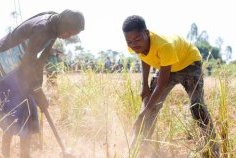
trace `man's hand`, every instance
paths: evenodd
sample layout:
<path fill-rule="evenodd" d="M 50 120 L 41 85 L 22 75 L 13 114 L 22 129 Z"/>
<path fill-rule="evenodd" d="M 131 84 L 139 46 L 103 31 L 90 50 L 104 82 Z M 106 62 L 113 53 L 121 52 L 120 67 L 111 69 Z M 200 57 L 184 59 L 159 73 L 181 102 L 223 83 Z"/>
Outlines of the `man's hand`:
<path fill-rule="evenodd" d="M 149 97 L 151 94 L 150 88 L 147 86 L 143 86 L 142 89 L 141 93 L 140 94 L 140 95 L 142 99 L 143 102 L 144 98 Z"/>
<path fill-rule="evenodd" d="M 37 104 L 41 109 L 42 111 L 44 108 L 48 108 L 49 104 L 49 103 L 41 87 L 36 89 L 35 89 L 32 94 Z"/>

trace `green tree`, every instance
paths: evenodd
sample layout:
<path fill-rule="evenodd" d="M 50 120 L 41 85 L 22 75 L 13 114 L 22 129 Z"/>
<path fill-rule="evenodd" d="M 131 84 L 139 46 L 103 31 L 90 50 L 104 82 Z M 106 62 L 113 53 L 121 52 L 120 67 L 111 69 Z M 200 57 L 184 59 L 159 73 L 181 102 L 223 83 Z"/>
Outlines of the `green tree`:
<path fill-rule="evenodd" d="M 227 45 L 225 51 L 226 57 L 226 61 L 228 61 L 232 59 L 232 47 L 228 45 L 228 47 Z"/>
<path fill-rule="evenodd" d="M 205 42 L 209 43 L 208 40 L 209 40 L 209 36 L 207 32 L 208 31 L 203 30 L 205 31 L 203 31 L 198 35 L 197 40 L 195 43 L 197 44 L 200 43 Z"/>
<path fill-rule="evenodd" d="M 218 37 L 215 42 L 216 46 L 221 50 L 222 46 L 224 42 L 222 38 L 220 37 Z"/>
<path fill-rule="evenodd" d="M 208 57 L 210 53 L 211 48 L 211 44 L 210 46 L 209 42 L 205 41 L 200 41 L 202 42 L 197 42 L 197 44 L 196 45 L 200 52 L 203 58 L 203 60 L 207 60 Z"/>
<path fill-rule="evenodd" d="M 212 47 L 211 50 L 211 55 L 213 59 L 218 59 L 222 60 L 221 54 L 220 53 L 220 49 L 217 47 Z M 210 59 L 211 59 L 211 58 L 210 57 Z"/>
<path fill-rule="evenodd" d="M 71 36 L 71 37 L 65 40 L 65 44 L 67 45 L 70 44 L 74 44 L 81 43 L 81 41 L 78 35 L 74 35 L 76 36 Z"/>
<path fill-rule="evenodd" d="M 191 28 L 187 35 L 187 40 L 188 38 L 191 42 L 195 43 L 197 41 L 198 35 L 198 28 L 196 24 L 197 23 L 193 23 L 192 25 L 191 23 Z"/>
<path fill-rule="evenodd" d="M 55 42 L 55 45 L 54 43 L 53 48 L 58 50 L 62 52 L 65 52 L 65 48 L 64 43 L 61 39 L 57 39 Z"/>
<path fill-rule="evenodd" d="M 189 32 L 187 35 L 187 39 L 188 39 L 196 45 L 200 52 L 203 58 L 203 60 L 215 59 L 219 59 L 222 60 L 222 58 L 220 53 L 220 49 L 221 48 L 212 46 L 209 42 L 209 36 L 206 30 L 203 30 L 199 35 L 198 33 L 199 31 L 197 25 L 194 23 L 193 23 Z"/>

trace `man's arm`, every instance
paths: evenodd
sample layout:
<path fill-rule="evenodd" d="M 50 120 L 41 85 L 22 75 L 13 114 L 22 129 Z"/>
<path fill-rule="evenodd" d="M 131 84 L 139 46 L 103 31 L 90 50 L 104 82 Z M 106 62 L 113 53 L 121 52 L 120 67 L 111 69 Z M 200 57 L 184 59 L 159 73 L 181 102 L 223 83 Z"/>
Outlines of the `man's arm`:
<path fill-rule="evenodd" d="M 140 115 L 141 115 L 141 117 L 145 115 L 151 111 L 153 107 L 155 107 L 158 100 L 159 102 L 160 97 L 162 94 L 165 88 L 167 87 L 169 80 L 171 70 L 171 66 L 162 66 L 159 71 L 159 77 L 157 79 L 157 84 L 155 88 L 150 97 L 145 109 L 144 110 Z"/>
<path fill-rule="evenodd" d="M 40 77 L 43 72 L 42 64 L 40 63 L 42 59 L 42 57 L 41 56 L 38 60 L 38 53 L 44 49 L 44 50 L 41 55 L 48 54 L 49 54 L 49 52 L 54 42 L 54 39 L 52 44 L 49 43 L 51 40 L 46 33 L 47 33 L 43 27 L 37 27 L 33 34 L 32 33 L 28 39 L 28 40 L 27 44 L 25 48 L 25 53 L 22 58 L 19 68 L 20 68 L 22 72 L 21 76 L 22 80 L 28 82 L 30 89 L 34 89 L 36 87 L 41 86 L 42 79 L 41 78 L 43 77 Z M 45 50 L 44 48 L 47 46 L 47 47 Z"/>
<path fill-rule="evenodd" d="M 150 70 L 150 66 L 144 62 L 142 60 L 142 90 L 141 94 L 142 100 L 147 96 L 150 95 L 150 91 L 148 81 L 149 74 Z"/>
<path fill-rule="evenodd" d="M 39 107 L 44 111 L 44 108 L 47 108 L 49 105 L 48 101 L 44 92 L 43 91 L 42 87 L 43 77 L 43 68 L 45 63 L 49 56 L 52 47 L 55 42 L 55 40 L 52 40 L 47 48 L 45 48 L 38 60 L 36 62 L 36 66 L 33 68 L 36 70 L 32 72 L 37 74 L 32 75 L 36 77 L 34 82 L 33 85 L 33 91 L 32 95 L 33 95 L 36 102 Z"/>
<path fill-rule="evenodd" d="M 30 30 L 27 25 L 22 24 L 21 25 L 16 28 L 16 29 L 11 32 L 9 32 L 6 36 L 1 39 L 0 40 L 0 53 L 5 51 L 16 46 L 28 38 L 30 34 Z"/>
<path fill-rule="evenodd" d="M 38 82 L 39 85 L 42 86 L 43 80 L 43 69 L 45 65 L 47 60 L 48 60 L 49 56 L 52 51 L 52 47 L 55 42 L 55 40 L 51 40 L 50 43 L 44 50 L 41 54 L 41 55 L 37 61 L 37 63 L 35 69 L 38 74 L 37 76 Z"/>

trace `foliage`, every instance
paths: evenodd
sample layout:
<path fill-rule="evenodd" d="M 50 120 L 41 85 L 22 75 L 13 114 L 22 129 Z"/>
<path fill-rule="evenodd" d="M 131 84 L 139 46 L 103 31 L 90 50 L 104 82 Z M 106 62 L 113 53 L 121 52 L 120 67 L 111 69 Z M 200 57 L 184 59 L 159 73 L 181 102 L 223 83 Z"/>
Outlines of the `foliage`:
<path fill-rule="evenodd" d="M 71 36 L 71 37 L 65 40 L 65 44 L 67 45 L 70 44 L 74 44 L 81 43 L 81 41 L 78 35 L 74 35 L 76 36 Z"/>
<path fill-rule="evenodd" d="M 53 46 L 53 48 L 54 48 L 62 52 L 65 52 L 64 42 L 60 39 L 57 39 Z"/>
<path fill-rule="evenodd" d="M 216 59 L 214 60 L 220 59 L 218 60 L 222 61 L 222 56 L 220 52 L 221 52 L 221 47 L 223 43 L 223 40 L 220 36 L 216 41 L 216 45 L 218 46 L 214 46 L 209 43 L 209 36 L 206 30 L 204 30 L 199 34 L 198 35 L 199 31 L 197 25 L 194 23 L 193 23 L 189 32 L 187 35 L 187 39 L 188 39 L 196 45 L 203 57 L 203 60 Z"/>

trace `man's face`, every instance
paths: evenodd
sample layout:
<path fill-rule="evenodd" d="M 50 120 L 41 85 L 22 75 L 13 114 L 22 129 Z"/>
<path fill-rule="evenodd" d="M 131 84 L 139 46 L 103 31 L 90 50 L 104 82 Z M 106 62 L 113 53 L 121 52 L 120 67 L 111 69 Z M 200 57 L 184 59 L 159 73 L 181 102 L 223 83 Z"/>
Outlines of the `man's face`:
<path fill-rule="evenodd" d="M 150 45 L 149 34 L 148 30 L 144 30 L 142 31 L 135 31 L 125 32 L 124 34 L 128 47 L 129 47 L 138 54 L 141 53 L 146 55 L 149 51 Z"/>
<path fill-rule="evenodd" d="M 60 33 L 59 34 L 59 38 L 66 39 L 72 36 L 79 34 L 81 31 L 75 30 L 66 30 L 68 31 L 63 31 Z"/>

